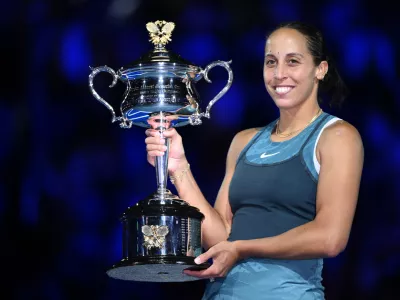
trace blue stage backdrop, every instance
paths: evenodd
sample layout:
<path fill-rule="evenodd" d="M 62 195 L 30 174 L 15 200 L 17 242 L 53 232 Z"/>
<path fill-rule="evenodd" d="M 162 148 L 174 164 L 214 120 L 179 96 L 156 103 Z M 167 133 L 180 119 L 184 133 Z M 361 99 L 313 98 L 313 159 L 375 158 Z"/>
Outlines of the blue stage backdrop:
<path fill-rule="evenodd" d="M 225 159 L 230 142 L 236 132 L 249 127 L 264 126 L 279 115 L 265 89 L 262 76 L 263 54 L 266 34 L 282 21 L 299 20 L 314 23 L 322 29 L 340 70 L 351 91 L 350 97 L 341 109 L 334 109 L 324 103 L 323 109 L 351 122 L 361 132 L 365 149 L 365 163 L 356 217 L 347 249 L 337 257 L 325 260 L 324 281 L 327 299 L 399 299 L 400 271 L 400 136 L 399 19 L 397 11 L 386 1 L 255 1 L 222 0 L 218 1 L 92 0 L 32 1 L 7 1 L 2 4 L 0 23 L 1 27 L 2 86 L 0 92 L 1 148 L 0 213 L 2 229 L 1 255 L 6 288 L 0 292 L 2 299 L 29 299 L 52 300 L 77 299 L 200 299 L 205 282 L 158 284 L 120 281 L 108 278 L 104 271 L 122 258 L 121 227 L 119 217 L 125 209 L 152 193 L 156 187 L 155 170 L 146 162 L 144 128 L 120 129 L 117 123 L 112 124 L 110 112 L 91 96 L 88 85 L 89 66 L 109 66 L 117 70 L 152 49 L 145 24 L 159 19 L 176 22 L 169 49 L 202 68 L 214 60 L 231 60 L 235 78 L 231 89 L 214 107 L 211 118 L 198 127 L 184 127 L 179 130 L 184 139 L 186 152 L 199 185 L 210 203 L 214 203 L 224 173 Z M 118 108 L 124 91 L 123 83 L 110 90 L 111 76 L 103 73 L 95 78 L 97 92 Z M 226 72 L 222 69 L 209 72 L 213 83 L 199 82 L 198 87 L 204 105 L 225 85 Z"/>

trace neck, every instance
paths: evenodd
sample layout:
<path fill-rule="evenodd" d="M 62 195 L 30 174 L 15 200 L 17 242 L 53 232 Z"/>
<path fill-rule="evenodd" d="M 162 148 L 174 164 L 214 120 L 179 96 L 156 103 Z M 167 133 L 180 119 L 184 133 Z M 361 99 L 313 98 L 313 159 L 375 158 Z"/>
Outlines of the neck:
<path fill-rule="evenodd" d="M 297 130 L 307 125 L 319 112 L 320 108 L 317 102 L 315 102 L 310 105 L 305 104 L 301 106 L 288 109 L 284 108 L 280 109 L 279 127 L 280 133 L 285 133 Z"/>

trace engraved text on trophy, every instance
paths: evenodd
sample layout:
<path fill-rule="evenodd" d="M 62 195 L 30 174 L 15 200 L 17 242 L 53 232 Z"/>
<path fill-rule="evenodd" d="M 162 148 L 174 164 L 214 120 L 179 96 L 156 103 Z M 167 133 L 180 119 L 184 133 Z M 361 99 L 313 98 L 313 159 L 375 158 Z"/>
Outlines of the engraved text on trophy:
<path fill-rule="evenodd" d="M 133 100 L 139 105 L 145 105 L 151 103 L 157 103 L 161 101 L 166 104 L 173 104 L 177 102 L 182 95 L 186 92 L 185 86 L 174 83 L 172 79 L 170 80 L 155 80 L 157 79 L 144 79 L 140 81 L 138 79 L 131 87 L 128 98 Z"/>

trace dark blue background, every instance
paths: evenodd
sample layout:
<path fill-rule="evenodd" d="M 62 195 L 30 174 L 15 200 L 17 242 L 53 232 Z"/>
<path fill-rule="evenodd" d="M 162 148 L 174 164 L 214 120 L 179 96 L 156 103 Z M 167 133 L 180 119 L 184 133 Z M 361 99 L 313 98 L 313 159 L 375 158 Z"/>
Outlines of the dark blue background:
<path fill-rule="evenodd" d="M 212 109 L 211 118 L 198 127 L 185 127 L 180 129 L 193 172 L 207 199 L 213 204 L 224 173 L 225 158 L 231 140 L 237 131 L 254 126 L 264 126 L 279 115 L 265 89 L 262 76 L 263 53 L 266 34 L 281 21 L 300 20 L 314 23 L 322 29 L 340 70 L 351 91 L 350 97 L 340 111 L 324 105 L 324 109 L 352 123 L 361 133 L 365 148 L 365 162 L 358 207 L 347 250 L 336 258 L 325 260 L 324 279 L 327 299 L 400 299 L 397 290 L 400 283 L 400 187 L 399 74 L 400 26 L 398 14 L 389 1 L 277 1 L 208 1 L 103 0 L 33 1 L 7 1 L 1 5 L 1 49 L 2 75 L 0 95 L 1 140 L 0 155 L 1 176 L 0 185 L 1 251 L 5 288 L 0 291 L 1 299 L 200 299 L 204 281 L 179 284 L 163 284 L 124 282 L 108 278 L 104 271 L 121 258 L 121 227 L 118 219 L 123 211 L 155 190 L 155 171 L 146 161 L 144 128 L 135 127 L 126 131 L 111 123 L 111 115 L 89 92 L 88 84 L 89 66 L 108 65 L 116 70 L 134 60 L 152 48 L 145 26 L 147 22 L 162 19 L 176 23 L 169 49 L 202 67 L 215 60 L 231 60 L 235 79 L 232 88 Z M 118 108 L 124 89 L 122 83 L 110 90 L 111 77 L 105 74 L 96 77 L 95 85 L 97 92 Z M 222 68 L 211 71 L 212 84 L 198 82 L 198 88 L 205 105 L 225 84 L 226 74 Z"/>

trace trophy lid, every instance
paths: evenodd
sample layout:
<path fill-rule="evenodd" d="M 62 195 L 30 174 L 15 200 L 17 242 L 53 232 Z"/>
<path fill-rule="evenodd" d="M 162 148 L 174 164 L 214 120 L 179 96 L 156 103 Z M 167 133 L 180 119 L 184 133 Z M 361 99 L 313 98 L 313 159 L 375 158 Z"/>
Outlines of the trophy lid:
<path fill-rule="evenodd" d="M 136 78 L 140 76 L 148 76 L 150 72 L 159 74 L 164 72 L 181 77 L 191 74 L 192 79 L 197 80 L 201 78 L 199 73 L 201 69 L 179 55 L 166 49 L 165 46 L 171 39 L 171 34 L 175 27 L 174 22 L 159 21 L 146 23 L 146 27 L 149 32 L 150 40 L 148 40 L 154 44 L 154 49 L 141 56 L 141 57 L 128 65 L 120 69 L 121 78 L 129 79 Z"/>

